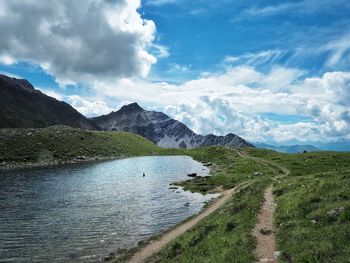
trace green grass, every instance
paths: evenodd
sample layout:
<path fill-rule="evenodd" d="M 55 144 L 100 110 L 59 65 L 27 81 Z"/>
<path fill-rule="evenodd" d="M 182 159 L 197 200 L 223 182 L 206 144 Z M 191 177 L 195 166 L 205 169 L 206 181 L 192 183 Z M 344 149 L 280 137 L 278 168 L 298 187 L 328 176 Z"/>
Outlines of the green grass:
<path fill-rule="evenodd" d="M 203 149 L 189 150 L 187 154 L 201 161 L 215 163 L 212 177 L 205 179 L 196 179 L 183 184 L 192 191 L 206 191 L 221 184 L 231 187 L 245 181 L 256 181 L 246 190 L 236 195 L 221 209 L 201 222 L 193 229 L 171 243 L 149 261 L 156 262 L 254 262 L 254 256 L 252 252 L 255 246 L 255 242 L 251 235 L 262 200 L 262 193 L 271 182 L 271 178 L 275 177 L 274 190 L 277 203 L 275 218 L 277 242 L 277 250 L 282 251 L 279 262 L 340 263 L 350 262 L 350 153 L 323 152 L 299 154 L 283 154 L 268 150 L 250 149 L 244 149 L 249 155 L 262 159 L 247 159 L 239 157 L 234 151 L 218 147 L 212 147 Z M 291 173 L 286 177 L 275 176 L 282 174 L 277 165 L 288 168 Z M 263 172 L 264 176 L 258 177 L 251 176 L 254 171 Z M 234 231 L 225 231 L 228 227 L 234 225 Z"/>
<path fill-rule="evenodd" d="M 199 161 L 206 163 L 211 162 L 211 176 L 176 183 L 188 190 L 205 193 L 213 190 L 220 186 L 231 188 L 243 182 L 251 182 L 250 186 L 237 194 L 223 207 L 202 221 L 191 230 L 172 242 L 151 259 L 150 262 L 253 262 L 255 242 L 251 235 L 266 187 L 274 182 L 274 193 L 276 197 L 277 207 L 275 216 L 277 244 L 277 250 L 282 252 L 280 262 L 339 263 L 350 262 L 350 153 L 322 152 L 298 154 L 284 154 L 262 149 L 243 149 L 247 154 L 255 158 L 242 158 L 235 151 L 222 147 L 210 147 L 190 150 L 176 149 L 162 149 L 142 137 L 133 134 L 121 132 L 106 132 L 84 131 L 63 126 L 56 126 L 43 129 L 0 129 L 0 163 L 57 163 L 70 161 L 82 156 L 93 158 L 124 157 L 146 155 L 188 155 Z M 291 171 L 287 177 L 279 176 L 284 173 L 279 166 L 285 167 Z M 257 171 L 261 175 L 254 175 Z"/>
<path fill-rule="evenodd" d="M 311 153 L 291 154 L 285 154 L 276 152 L 271 150 L 257 149 L 244 149 L 249 155 L 272 161 L 287 168 L 291 171 L 291 176 L 301 176 L 310 174 L 318 172 L 337 172 L 350 167 L 350 153 L 330 152 L 315 152 Z"/>
<path fill-rule="evenodd" d="M 287 155 L 265 150 L 250 149 L 246 151 L 251 155 L 273 161 L 288 168 L 291 172 L 290 176 L 282 180 L 274 186 L 277 204 L 276 217 L 277 237 L 277 249 L 283 253 L 280 262 L 303 262 L 322 263 L 334 262 L 341 263 L 350 262 L 350 153 L 322 152 Z M 334 215 L 330 214 L 332 210 L 339 209 L 343 210 Z"/>
<path fill-rule="evenodd" d="M 198 263 L 205 262 L 254 262 L 253 250 L 255 246 L 255 241 L 251 234 L 251 230 L 255 224 L 256 217 L 260 208 L 260 204 L 263 197 L 263 193 L 267 184 L 267 179 L 262 182 L 253 184 L 242 190 L 238 193 L 220 209 L 202 221 L 195 227 L 168 245 L 159 253 L 147 261 L 149 262 L 165 262 L 169 263 L 174 262 Z"/>
<path fill-rule="evenodd" d="M 267 165 L 246 158 L 242 158 L 233 150 L 222 147 L 217 147 L 209 147 L 197 149 L 193 149 L 184 151 L 179 151 L 179 153 L 188 155 L 198 161 L 205 163 L 210 162 L 214 164 L 210 167 L 212 176 L 208 177 L 200 177 L 187 181 L 174 183 L 183 187 L 187 190 L 204 193 L 213 190 L 217 187 L 222 186 L 226 189 L 231 188 L 242 182 L 247 180 L 258 179 L 258 180 L 267 178 L 279 174 L 276 170 Z M 255 171 L 263 174 L 258 176 L 254 175 Z"/>
<path fill-rule="evenodd" d="M 274 191 L 277 196 L 277 203 L 278 205 L 276 213 L 277 239 L 278 249 L 283 252 L 281 262 L 313 262 L 318 263 L 339 262 L 350 262 L 350 169 L 337 172 L 321 172 L 309 175 L 290 178 L 281 183 L 276 186 Z M 332 215 L 331 211 L 338 208 L 345 209 Z"/>
<path fill-rule="evenodd" d="M 65 126 L 52 126 L 52 127 L 40 129 L 0 129 L 0 162 L 13 163 L 51 163 L 56 161 L 63 162 L 73 160 L 79 156 L 84 156 L 88 158 L 92 158 L 99 157 L 103 158 L 110 157 L 121 157 L 145 155 L 149 155 L 160 152 L 163 150 L 146 139 L 140 136 L 124 132 L 110 132 L 88 131 L 83 131 L 79 129 L 75 129 Z"/>

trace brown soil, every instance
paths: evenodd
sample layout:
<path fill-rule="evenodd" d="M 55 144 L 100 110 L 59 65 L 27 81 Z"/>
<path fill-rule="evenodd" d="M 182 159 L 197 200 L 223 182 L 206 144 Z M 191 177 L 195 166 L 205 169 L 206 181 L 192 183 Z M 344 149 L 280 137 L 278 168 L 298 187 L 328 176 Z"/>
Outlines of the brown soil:
<path fill-rule="evenodd" d="M 272 186 L 267 188 L 265 192 L 264 199 L 265 199 L 258 216 L 258 221 L 253 231 L 253 235 L 256 239 L 257 244 L 254 252 L 259 262 L 269 262 L 278 263 L 277 259 L 273 256 L 276 248 L 274 231 L 270 234 L 266 234 L 261 233 L 261 229 L 270 230 L 268 229 L 274 230 L 273 222 L 273 216 L 276 206 L 272 190 Z"/>

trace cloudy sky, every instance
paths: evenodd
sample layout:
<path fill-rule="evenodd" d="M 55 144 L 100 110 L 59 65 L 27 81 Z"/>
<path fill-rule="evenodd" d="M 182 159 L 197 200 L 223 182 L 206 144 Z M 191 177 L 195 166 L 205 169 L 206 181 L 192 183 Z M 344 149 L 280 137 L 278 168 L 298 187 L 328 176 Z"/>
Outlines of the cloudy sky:
<path fill-rule="evenodd" d="M 172 117 L 182 121 L 195 131 L 204 134 L 213 133 L 220 135 L 233 132 L 251 141 L 261 141 L 281 143 L 350 140 L 350 2 L 346 0 L 267 0 L 263 1 L 247 0 L 88 0 L 2 0 L 0 8 L 0 73 L 28 79 L 36 87 L 49 95 L 68 102 L 86 116 L 94 116 L 108 113 L 129 102 L 137 102 L 146 109 L 163 111 Z"/>

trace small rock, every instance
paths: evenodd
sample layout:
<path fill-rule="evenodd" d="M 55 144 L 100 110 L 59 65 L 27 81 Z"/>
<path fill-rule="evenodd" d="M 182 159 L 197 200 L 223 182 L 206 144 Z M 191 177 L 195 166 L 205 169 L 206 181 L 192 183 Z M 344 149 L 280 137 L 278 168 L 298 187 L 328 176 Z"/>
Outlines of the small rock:
<path fill-rule="evenodd" d="M 189 202 L 188 202 L 183 205 L 187 207 L 191 204 Z"/>
<path fill-rule="evenodd" d="M 192 174 L 188 174 L 187 176 L 192 177 L 196 177 L 197 175 L 197 173 L 190 173 Z"/>
<path fill-rule="evenodd" d="M 273 233 L 273 230 L 271 228 L 265 227 L 260 229 L 261 234 L 265 235 L 269 235 Z"/>
<path fill-rule="evenodd" d="M 311 223 L 316 224 L 317 222 L 314 218 L 313 220 L 312 218 Z"/>
<path fill-rule="evenodd" d="M 261 176 L 263 174 L 260 172 L 256 172 L 255 171 L 254 176 Z"/>
<path fill-rule="evenodd" d="M 209 162 L 205 164 L 203 165 L 205 166 L 211 166 L 212 164 L 213 163 Z"/>
<path fill-rule="evenodd" d="M 281 251 L 275 251 L 274 254 L 275 259 L 278 259 L 281 255 Z"/>
<path fill-rule="evenodd" d="M 334 218 L 339 217 L 340 214 L 344 211 L 344 207 L 342 207 L 334 209 L 327 213 L 327 215 Z"/>
<path fill-rule="evenodd" d="M 86 156 L 82 155 L 84 156 L 79 156 L 75 159 L 80 160 L 86 160 L 87 159 Z"/>

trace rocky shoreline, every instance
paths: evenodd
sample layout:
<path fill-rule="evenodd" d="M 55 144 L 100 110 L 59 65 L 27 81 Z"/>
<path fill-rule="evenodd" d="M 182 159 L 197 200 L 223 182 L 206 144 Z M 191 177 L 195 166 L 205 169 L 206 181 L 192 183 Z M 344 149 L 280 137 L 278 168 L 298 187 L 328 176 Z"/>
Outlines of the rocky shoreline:
<path fill-rule="evenodd" d="M 66 161 L 60 160 L 37 162 L 14 162 L 16 161 L 6 162 L 4 161 L 0 163 L 0 172 L 3 171 L 15 170 L 20 169 L 25 169 L 43 167 L 54 167 L 64 165 L 83 163 L 99 162 L 113 160 L 122 159 L 127 157 L 125 156 L 101 157 L 99 156 L 93 157 L 79 156 L 75 158 L 76 159 Z"/>

